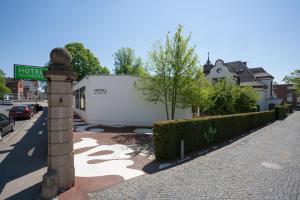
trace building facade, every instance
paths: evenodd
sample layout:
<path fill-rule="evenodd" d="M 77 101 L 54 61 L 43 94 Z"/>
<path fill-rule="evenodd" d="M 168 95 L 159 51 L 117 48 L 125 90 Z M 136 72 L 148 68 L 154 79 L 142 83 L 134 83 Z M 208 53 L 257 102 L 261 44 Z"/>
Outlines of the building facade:
<path fill-rule="evenodd" d="M 34 100 L 36 96 L 35 95 L 39 96 L 39 90 L 37 89 L 39 86 L 38 81 L 34 81 L 24 80 L 23 89 L 24 99 L 30 100 Z"/>
<path fill-rule="evenodd" d="M 276 96 L 284 101 L 284 102 L 292 104 L 294 106 L 296 106 L 299 102 L 300 98 L 296 91 L 296 90 L 293 85 L 294 84 L 281 84 L 277 85 L 274 85 L 273 88 L 274 92 Z"/>
<path fill-rule="evenodd" d="M 23 80 L 17 80 L 13 78 L 8 78 L 10 77 L 6 78 L 6 87 L 10 88 L 12 92 L 12 94 L 7 95 L 9 96 L 13 99 L 16 100 L 23 99 L 23 92 L 24 84 Z"/>
<path fill-rule="evenodd" d="M 74 111 L 89 124 L 114 125 L 150 126 L 152 126 L 155 121 L 167 120 L 165 106 L 159 102 L 155 103 L 147 102 L 140 93 L 136 90 L 135 85 L 138 81 L 138 77 L 126 75 L 99 75 L 97 76 L 87 76 L 80 81 L 73 87 L 74 97 L 73 99 L 74 103 Z M 191 108 L 176 108 L 175 118 L 192 118 L 192 112 Z"/>
<path fill-rule="evenodd" d="M 261 111 L 267 110 L 271 107 L 280 103 L 280 100 L 275 98 L 272 92 L 273 90 L 273 81 L 274 77 L 268 73 L 261 67 L 253 68 L 248 68 L 247 63 L 240 61 L 229 62 L 225 63 L 223 60 L 219 59 L 213 65 L 208 56 L 208 59 L 206 63 L 203 67 L 204 72 L 208 80 L 212 82 L 215 82 L 222 79 L 225 79 L 230 82 L 242 86 L 249 86 L 256 90 L 259 95 L 259 99 L 257 103 L 260 107 Z"/>

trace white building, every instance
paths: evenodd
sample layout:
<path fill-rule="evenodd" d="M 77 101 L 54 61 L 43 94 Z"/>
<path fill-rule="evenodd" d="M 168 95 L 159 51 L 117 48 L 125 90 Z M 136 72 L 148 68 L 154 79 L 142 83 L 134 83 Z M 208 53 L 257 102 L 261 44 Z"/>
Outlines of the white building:
<path fill-rule="evenodd" d="M 73 87 L 74 95 L 74 111 L 88 123 L 90 124 L 113 125 L 122 125 L 145 126 L 152 126 L 155 121 L 166 120 L 166 113 L 164 105 L 160 103 L 156 103 L 156 104 L 145 101 L 139 92 L 135 89 L 134 85 L 138 78 L 133 76 L 123 75 L 100 75 L 96 76 L 87 76 L 80 81 Z M 182 109 L 180 108 L 176 108 L 175 118 L 192 118 L 192 113 L 191 108 Z"/>
<path fill-rule="evenodd" d="M 217 60 L 214 65 L 210 62 L 209 57 L 204 67 L 204 72 L 206 76 L 210 81 L 214 82 L 220 79 L 225 79 L 237 84 L 241 86 L 250 86 L 257 91 L 260 97 L 257 103 L 260 107 L 260 111 L 268 110 L 270 104 L 278 105 L 280 102 L 280 100 L 275 98 L 272 93 L 273 89 L 273 81 L 274 77 L 268 73 L 261 67 L 255 68 L 248 68 L 247 63 L 239 61 L 224 63 L 224 61 L 220 59 Z"/>

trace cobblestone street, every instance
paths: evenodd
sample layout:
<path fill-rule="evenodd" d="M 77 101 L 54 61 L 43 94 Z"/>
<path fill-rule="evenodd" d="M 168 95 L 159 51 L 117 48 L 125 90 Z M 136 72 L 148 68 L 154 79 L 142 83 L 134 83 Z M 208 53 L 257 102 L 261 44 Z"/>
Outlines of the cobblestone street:
<path fill-rule="evenodd" d="M 296 199 L 300 199 L 300 112 L 296 111 L 283 121 L 277 121 L 272 124 L 254 132 L 222 148 L 216 150 L 203 156 L 199 156 L 191 161 L 151 175 L 147 174 L 122 183 L 105 190 L 89 194 L 90 199 Z"/>

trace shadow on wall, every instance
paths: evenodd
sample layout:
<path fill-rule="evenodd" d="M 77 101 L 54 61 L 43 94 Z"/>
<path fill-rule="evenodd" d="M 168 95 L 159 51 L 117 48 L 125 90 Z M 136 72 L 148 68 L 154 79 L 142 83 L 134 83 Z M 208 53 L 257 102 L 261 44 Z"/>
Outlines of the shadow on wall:
<path fill-rule="evenodd" d="M 4 151 L 0 152 L 0 154 L 10 151 L 6 158 L 0 163 L 0 192 L 1 194 L 6 184 L 17 179 L 34 172 L 47 166 L 47 131 L 46 120 L 48 109 L 47 107 L 44 107 L 42 115 L 36 120 L 33 125 L 19 142 L 10 146 L 14 148 L 12 150 Z M 30 196 L 39 194 L 41 189 L 41 183 L 36 184 L 31 186 L 28 182 L 28 188 L 8 198 L 11 199 L 31 199 Z M 17 185 L 14 189 L 17 189 Z M 26 184 L 26 182 L 22 184 Z"/>

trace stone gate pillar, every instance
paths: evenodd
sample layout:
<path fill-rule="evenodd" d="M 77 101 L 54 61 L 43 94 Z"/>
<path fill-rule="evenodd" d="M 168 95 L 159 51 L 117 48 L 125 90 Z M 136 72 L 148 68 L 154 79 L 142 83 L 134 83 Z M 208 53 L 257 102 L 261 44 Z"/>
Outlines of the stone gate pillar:
<path fill-rule="evenodd" d="M 73 116 L 72 105 L 73 104 L 72 97 L 73 93 L 72 86 L 72 82 L 75 78 L 75 74 L 70 66 L 72 59 L 71 55 L 65 48 L 55 48 L 50 52 L 51 64 L 48 70 L 44 74 L 48 81 L 48 119 L 47 123 L 48 127 L 48 172 L 43 176 L 42 195 L 44 199 L 49 199 L 55 197 L 58 191 L 63 191 L 68 189 L 74 185 L 75 181 L 73 146 L 73 137 L 72 120 Z"/>

